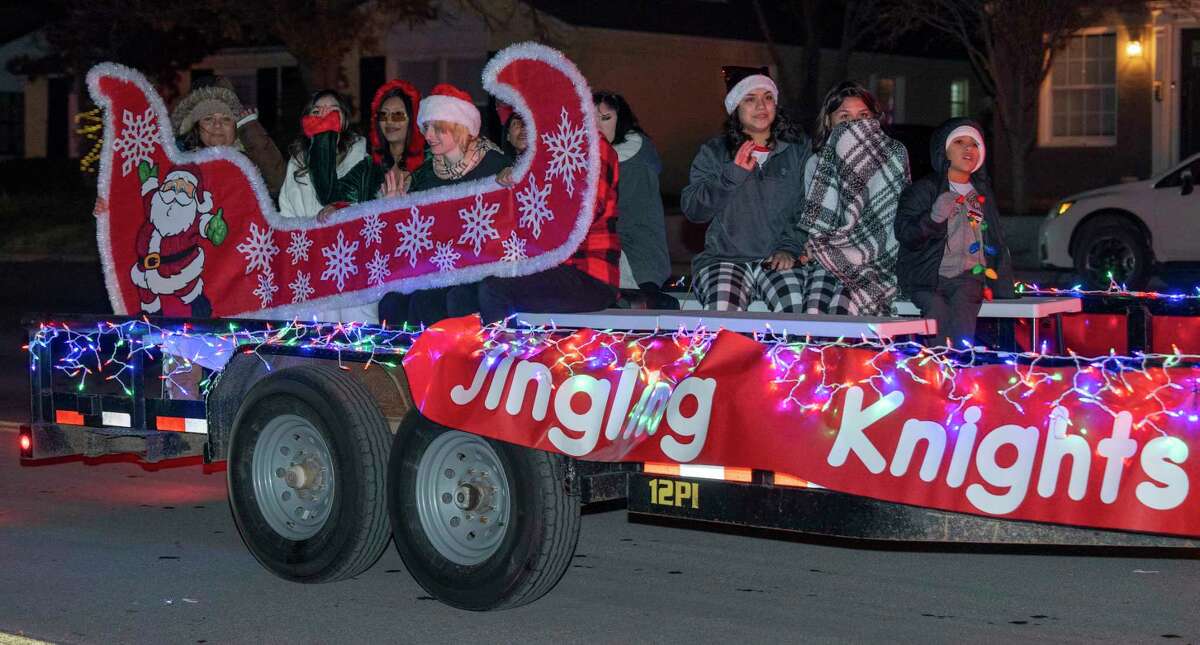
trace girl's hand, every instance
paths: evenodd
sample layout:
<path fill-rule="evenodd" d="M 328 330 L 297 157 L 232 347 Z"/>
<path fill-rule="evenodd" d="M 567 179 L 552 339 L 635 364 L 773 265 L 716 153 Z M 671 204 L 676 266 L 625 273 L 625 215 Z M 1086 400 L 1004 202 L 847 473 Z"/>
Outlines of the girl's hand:
<path fill-rule="evenodd" d="M 316 216 L 316 221 L 323 223 L 329 219 L 332 214 L 341 208 L 340 204 L 335 202 L 325 206 L 320 210 Z"/>
<path fill-rule="evenodd" d="M 411 181 L 411 175 L 408 171 L 398 168 L 394 168 L 386 173 L 384 178 L 383 193 L 383 197 L 392 197 L 401 196 L 406 194 Z"/>
<path fill-rule="evenodd" d="M 756 163 L 752 154 L 754 147 L 754 142 L 748 140 L 742 144 L 736 153 L 734 159 L 734 163 L 738 166 L 747 170 L 753 170 Z"/>
<path fill-rule="evenodd" d="M 777 251 L 764 261 L 764 266 L 769 269 L 778 271 L 791 270 L 796 264 L 796 258 L 790 253 L 786 251 Z"/>
<path fill-rule="evenodd" d="M 514 182 L 512 176 L 513 172 L 511 166 L 502 169 L 496 176 L 496 180 L 500 185 L 508 187 L 513 185 Z"/>
<path fill-rule="evenodd" d="M 931 209 L 930 215 L 932 220 L 939 223 L 947 221 L 960 210 L 961 201 L 962 197 L 953 191 L 946 191 L 939 196 L 935 201 Z"/>

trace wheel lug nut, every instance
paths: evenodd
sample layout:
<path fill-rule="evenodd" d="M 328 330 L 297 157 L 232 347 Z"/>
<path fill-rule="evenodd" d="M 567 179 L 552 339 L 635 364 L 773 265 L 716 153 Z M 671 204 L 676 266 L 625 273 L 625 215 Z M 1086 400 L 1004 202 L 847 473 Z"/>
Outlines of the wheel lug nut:
<path fill-rule="evenodd" d="M 452 527 L 458 527 L 460 523 L 460 519 L 457 517 L 452 517 L 449 522 Z"/>

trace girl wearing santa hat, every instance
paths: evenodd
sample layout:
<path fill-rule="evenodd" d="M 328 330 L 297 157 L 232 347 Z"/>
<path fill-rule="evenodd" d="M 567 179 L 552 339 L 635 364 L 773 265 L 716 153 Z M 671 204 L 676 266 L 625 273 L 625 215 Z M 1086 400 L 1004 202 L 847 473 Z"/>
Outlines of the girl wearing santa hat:
<path fill-rule="evenodd" d="M 480 135 L 481 115 L 471 98 L 466 92 L 450 84 L 439 84 L 420 102 L 417 112 L 417 123 L 428 144 L 430 155 L 412 174 L 406 186 L 398 186 L 399 193 L 427 190 L 482 179 L 496 175 L 511 165 L 511 160 L 493 143 Z M 393 292 L 385 295 L 379 305 L 380 318 L 394 322 L 406 321 L 414 325 L 430 325 L 448 316 L 447 297 L 451 288 L 444 287 L 417 291 L 407 295 Z"/>
<path fill-rule="evenodd" d="M 778 89 L 764 69 L 726 67 L 725 74 L 727 93 L 723 104 L 728 115 L 724 133 L 703 144 L 690 167 L 690 181 L 681 194 L 681 207 L 688 220 L 707 225 L 704 250 L 693 259 L 693 287 L 704 307 L 717 310 L 743 310 L 760 298 L 774 311 L 799 311 L 803 304 L 802 275 L 796 262 L 804 247 L 796 227 L 804 197 L 803 168 L 811 153 L 806 136 L 793 127 L 777 105 Z"/>
<path fill-rule="evenodd" d="M 511 164 L 511 159 L 497 146 L 485 137 L 480 136 L 481 114 L 466 92 L 450 84 L 439 84 L 420 103 L 418 114 L 418 126 L 428 143 L 431 156 L 414 172 L 409 190 L 414 191 L 426 190 L 484 178 L 495 175 Z"/>

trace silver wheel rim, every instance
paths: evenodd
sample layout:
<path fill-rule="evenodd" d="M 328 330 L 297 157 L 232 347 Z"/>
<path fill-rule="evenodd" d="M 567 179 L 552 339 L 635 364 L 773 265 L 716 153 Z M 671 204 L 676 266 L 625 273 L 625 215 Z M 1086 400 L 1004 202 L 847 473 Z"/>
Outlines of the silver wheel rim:
<path fill-rule="evenodd" d="M 419 519 L 425 534 L 439 554 L 457 564 L 466 566 L 480 564 L 496 552 L 505 535 L 509 521 L 511 505 L 509 484 L 498 455 L 488 442 L 478 436 L 450 430 L 438 436 L 426 449 L 419 462 L 416 475 L 416 503 Z"/>
<path fill-rule="evenodd" d="M 335 494 L 336 481 L 331 451 L 318 430 L 309 420 L 297 415 L 279 415 L 267 423 L 258 437 L 251 466 L 254 490 L 259 508 L 268 524 L 275 532 L 289 540 L 298 541 L 310 538 L 322 529 L 330 514 Z"/>

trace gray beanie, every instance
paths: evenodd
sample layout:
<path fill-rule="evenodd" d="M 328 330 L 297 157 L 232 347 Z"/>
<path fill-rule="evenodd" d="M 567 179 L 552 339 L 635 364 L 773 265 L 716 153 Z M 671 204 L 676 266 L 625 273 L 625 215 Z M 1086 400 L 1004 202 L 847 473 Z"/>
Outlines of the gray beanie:
<path fill-rule="evenodd" d="M 228 113 L 236 120 L 242 109 L 240 101 L 234 92 L 226 88 L 218 86 L 207 86 L 195 90 L 179 101 L 172 114 L 171 120 L 177 137 L 186 134 L 198 122 L 205 117 L 217 113 Z"/>

